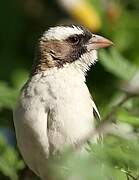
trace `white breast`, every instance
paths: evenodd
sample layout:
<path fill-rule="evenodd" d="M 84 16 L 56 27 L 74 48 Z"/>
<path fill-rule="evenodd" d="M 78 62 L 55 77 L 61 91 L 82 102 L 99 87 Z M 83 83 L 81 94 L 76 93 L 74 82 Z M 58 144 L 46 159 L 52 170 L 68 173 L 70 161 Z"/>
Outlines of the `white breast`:
<path fill-rule="evenodd" d="M 41 168 L 46 166 L 49 153 L 53 153 L 58 150 L 60 150 L 65 145 L 73 144 L 93 130 L 94 128 L 93 110 L 92 103 L 88 89 L 85 83 L 84 75 L 76 70 L 71 68 L 62 68 L 60 69 L 53 69 L 52 71 L 35 75 L 27 84 L 22 92 L 21 96 L 19 100 L 19 104 L 14 114 L 14 120 L 17 137 L 17 141 L 22 154 L 25 160 L 32 169 L 40 175 Z"/>

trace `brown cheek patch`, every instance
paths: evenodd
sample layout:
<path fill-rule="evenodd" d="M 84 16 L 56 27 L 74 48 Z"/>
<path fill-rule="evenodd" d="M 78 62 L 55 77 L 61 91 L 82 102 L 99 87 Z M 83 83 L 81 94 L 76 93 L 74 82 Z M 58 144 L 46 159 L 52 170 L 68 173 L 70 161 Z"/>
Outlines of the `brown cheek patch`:
<path fill-rule="evenodd" d="M 56 40 L 46 41 L 40 40 L 39 44 L 38 44 L 35 61 L 33 67 L 33 73 L 35 73 L 41 70 L 42 71 L 44 71 L 48 69 L 49 68 L 56 67 L 60 68 L 61 67 L 66 63 L 70 63 L 80 58 L 82 54 L 83 54 L 86 52 L 86 48 L 85 50 L 82 45 L 74 46 L 66 41 L 60 41 Z"/>
<path fill-rule="evenodd" d="M 52 57 L 51 61 L 53 61 L 53 67 L 54 66 L 60 67 L 67 62 L 68 62 L 68 60 L 72 51 L 73 51 L 73 49 L 71 45 L 69 43 L 62 41 L 50 40 L 52 41 L 45 42 L 41 42 L 40 45 L 41 54 L 42 54 L 44 58 L 45 57 L 47 53 L 48 54 Z M 49 64 L 51 63 L 52 65 L 52 62 L 49 62 L 50 58 L 49 60 L 48 58 L 46 63 Z"/>
<path fill-rule="evenodd" d="M 72 48 L 68 43 L 61 41 L 52 41 L 50 45 L 50 49 L 53 50 L 55 57 L 61 59 L 65 59 L 65 58 L 70 52 Z"/>

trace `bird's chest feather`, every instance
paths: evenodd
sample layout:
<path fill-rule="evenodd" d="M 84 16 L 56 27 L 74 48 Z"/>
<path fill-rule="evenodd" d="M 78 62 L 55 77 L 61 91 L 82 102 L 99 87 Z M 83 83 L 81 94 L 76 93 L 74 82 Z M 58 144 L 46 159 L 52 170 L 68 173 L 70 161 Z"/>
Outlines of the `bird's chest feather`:
<path fill-rule="evenodd" d="M 87 87 L 82 78 L 78 74 L 74 73 L 63 73 L 57 73 L 52 75 L 40 77 L 34 77 L 24 89 L 23 92 L 23 96 L 21 99 L 22 105 L 25 112 L 23 123 L 31 128 L 29 129 L 37 134 L 37 135 L 42 141 L 42 137 L 48 136 L 48 140 L 52 148 L 53 146 L 56 151 L 60 146 L 66 144 L 72 144 L 89 133 L 94 127 L 93 118 L 93 114 L 92 101 Z"/>
<path fill-rule="evenodd" d="M 93 118 L 93 114 L 92 101 L 90 97 L 90 94 L 87 87 L 82 78 L 82 77 L 75 73 L 68 73 L 63 72 L 55 75 L 44 78 L 45 84 L 46 85 L 43 89 L 43 93 L 40 92 L 45 103 L 45 105 L 48 109 L 48 123 L 47 121 L 48 135 L 49 139 L 52 144 L 57 144 L 58 140 L 59 141 L 58 145 L 66 143 L 64 142 L 71 143 L 76 142 L 76 141 L 84 136 L 94 127 Z"/>
<path fill-rule="evenodd" d="M 19 101 L 19 103 L 15 111 L 14 116 L 15 127 L 16 131 L 18 144 L 22 154 L 32 169 L 36 169 L 36 172 L 39 171 L 34 162 L 36 162 L 40 159 L 43 161 L 39 163 L 44 165 L 49 153 L 54 153 L 57 151 L 62 150 L 63 146 L 68 145 L 74 144 L 80 139 L 88 134 L 94 128 L 93 117 L 93 112 L 92 103 L 88 89 L 83 80 L 79 75 L 75 73 L 71 74 L 66 72 L 67 73 L 60 73 L 58 74 L 45 76 L 37 75 L 30 80 L 25 86 L 22 91 Z M 34 154 L 38 154 L 37 156 Z"/>
<path fill-rule="evenodd" d="M 65 144 L 65 142 L 68 144 L 72 144 L 77 142 L 80 139 L 87 135 L 92 129 L 94 125 L 93 122 L 93 109 L 92 107 L 90 95 L 87 88 L 85 84 L 80 84 L 78 81 L 77 83 L 71 82 L 63 82 L 65 83 L 60 83 L 58 88 L 53 88 L 52 93 L 57 96 L 55 96 L 55 98 L 53 102 L 51 102 L 52 104 L 48 120 L 48 136 L 50 141 L 53 146 L 55 146 L 55 149 L 59 149 L 60 144 Z M 58 144 L 56 143 L 59 142 Z"/>

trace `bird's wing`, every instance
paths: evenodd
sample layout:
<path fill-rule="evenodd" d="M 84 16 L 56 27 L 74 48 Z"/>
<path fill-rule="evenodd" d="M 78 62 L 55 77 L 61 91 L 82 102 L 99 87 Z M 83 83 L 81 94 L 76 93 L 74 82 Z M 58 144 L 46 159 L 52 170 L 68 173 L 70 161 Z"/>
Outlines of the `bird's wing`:
<path fill-rule="evenodd" d="M 94 102 L 92 100 L 93 110 L 93 111 L 95 118 L 99 120 L 100 122 L 101 118 L 101 117 L 96 106 Z"/>
<path fill-rule="evenodd" d="M 97 108 L 93 100 L 92 95 L 91 97 L 92 101 L 93 113 L 96 120 L 96 124 L 97 122 L 99 124 L 101 120 L 101 117 Z M 103 141 L 103 136 L 100 132 L 97 138 L 97 142 L 102 143 Z"/>
<path fill-rule="evenodd" d="M 97 108 L 92 98 L 92 101 L 93 113 L 96 120 L 98 120 L 99 123 L 101 119 L 101 117 Z"/>

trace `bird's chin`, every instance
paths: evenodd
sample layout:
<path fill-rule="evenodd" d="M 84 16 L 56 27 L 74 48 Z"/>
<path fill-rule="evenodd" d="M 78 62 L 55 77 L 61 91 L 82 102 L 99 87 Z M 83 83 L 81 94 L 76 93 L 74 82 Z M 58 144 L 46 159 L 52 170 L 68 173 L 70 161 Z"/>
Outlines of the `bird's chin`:
<path fill-rule="evenodd" d="M 88 71 L 93 63 L 94 65 L 97 60 L 97 51 L 96 50 L 92 50 L 90 51 L 88 53 L 88 51 L 85 53 L 77 60 L 73 63 L 75 67 L 79 68 L 81 70 L 86 74 L 86 71 Z"/>
<path fill-rule="evenodd" d="M 91 49 L 93 50 L 88 51 L 87 55 L 88 53 L 88 57 L 92 63 L 97 61 L 98 57 L 98 54 L 96 49 Z"/>

